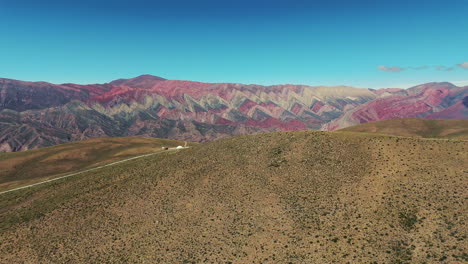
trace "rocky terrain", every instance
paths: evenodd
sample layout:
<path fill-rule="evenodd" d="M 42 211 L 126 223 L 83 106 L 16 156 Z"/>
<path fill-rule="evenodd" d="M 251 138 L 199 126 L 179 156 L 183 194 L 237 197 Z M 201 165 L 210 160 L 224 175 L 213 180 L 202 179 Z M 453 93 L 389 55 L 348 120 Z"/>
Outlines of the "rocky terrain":
<path fill-rule="evenodd" d="M 463 104 L 463 100 L 468 101 L 468 87 L 458 87 L 450 83 L 429 83 L 410 88 L 406 90 L 401 90 L 390 94 L 384 93 L 381 97 L 366 103 L 347 112 L 338 118 L 323 126 L 323 130 L 333 130 L 363 123 L 384 120 L 407 117 L 431 118 L 444 119 L 468 119 L 468 104 Z"/>
<path fill-rule="evenodd" d="M 468 94 L 468 87 L 458 87 L 448 83 L 432 83 L 411 88 L 407 90 L 397 89 L 383 89 L 379 90 L 363 89 L 342 86 L 336 87 L 314 87 L 302 85 L 284 85 L 266 86 L 229 83 L 204 83 L 188 81 L 169 80 L 149 75 L 144 75 L 131 79 L 121 79 L 105 84 L 79 85 L 75 84 L 62 84 L 58 85 L 42 82 L 26 82 L 8 79 L 0 79 L 0 152 L 19 151 L 97 137 L 134 136 L 142 136 L 194 141 L 207 141 L 224 137 L 262 132 L 276 131 L 318 129 L 333 130 L 361 123 L 403 117 L 454 118 L 468 119 L 468 107 L 461 102 Z"/>
<path fill-rule="evenodd" d="M 324 263 L 466 263 L 468 259 L 467 242 L 467 184 L 468 142 L 459 140 L 405 138 L 349 132 L 278 132 L 228 138 L 198 145 L 186 150 L 149 157 L 70 178 L 2 195 L 0 201 L 0 263 Z"/>

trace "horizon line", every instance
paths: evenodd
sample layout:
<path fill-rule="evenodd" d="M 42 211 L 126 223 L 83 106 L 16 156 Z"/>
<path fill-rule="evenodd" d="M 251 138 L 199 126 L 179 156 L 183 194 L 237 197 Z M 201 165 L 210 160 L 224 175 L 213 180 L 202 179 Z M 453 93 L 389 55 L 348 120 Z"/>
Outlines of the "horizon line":
<path fill-rule="evenodd" d="M 179 79 L 167 79 L 163 77 L 157 75 L 149 74 L 142 74 L 134 77 L 124 78 L 119 78 L 108 81 L 96 81 L 92 82 L 74 81 L 64 81 L 66 82 L 43 80 L 33 80 L 17 79 L 5 77 L 0 77 L 0 79 L 6 79 L 25 82 L 38 83 L 47 83 L 55 85 L 77 84 L 78 85 L 101 85 L 110 83 L 119 80 L 123 79 L 124 80 L 133 79 L 144 76 L 160 78 L 164 80 L 160 81 L 185 81 L 202 83 L 215 84 L 231 84 L 254 85 L 258 85 L 267 87 L 270 86 L 280 86 L 293 85 L 298 86 L 300 85 L 314 87 L 346 87 L 362 89 L 376 89 L 374 90 L 395 88 L 402 89 L 408 89 L 417 86 L 425 84 L 434 83 L 450 83 L 458 87 L 463 87 L 468 85 L 468 80 L 446 81 L 431 81 L 418 83 L 408 84 L 399 84 L 392 86 L 381 86 L 377 88 L 372 87 L 354 86 L 355 85 L 339 84 L 334 85 L 326 84 L 311 84 L 291 83 L 287 83 L 265 84 L 261 82 L 254 83 L 232 82 L 224 82 L 202 81 Z"/>

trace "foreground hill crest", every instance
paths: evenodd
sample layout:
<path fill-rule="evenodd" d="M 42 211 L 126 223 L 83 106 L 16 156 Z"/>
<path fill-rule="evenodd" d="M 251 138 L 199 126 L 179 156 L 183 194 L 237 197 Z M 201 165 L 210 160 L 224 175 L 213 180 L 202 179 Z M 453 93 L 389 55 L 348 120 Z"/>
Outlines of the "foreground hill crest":
<path fill-rule="evenodd" d="M 0 203 L 0 263 L 285 263 L 423 263 L 465 263 L 467 259 L 466 236 L 466 165 L 468 161 L 468 141 L 454 140 L 404 138 L 360 133 L 298 131 L 266 133 L 228 138 L 197 145 L 180 152 L 168 152 L 91 172 L 49 184 L 45 184 L 1 195 Z M 2 154 L 8 156 L 40 152 L 34 151 Z"/>

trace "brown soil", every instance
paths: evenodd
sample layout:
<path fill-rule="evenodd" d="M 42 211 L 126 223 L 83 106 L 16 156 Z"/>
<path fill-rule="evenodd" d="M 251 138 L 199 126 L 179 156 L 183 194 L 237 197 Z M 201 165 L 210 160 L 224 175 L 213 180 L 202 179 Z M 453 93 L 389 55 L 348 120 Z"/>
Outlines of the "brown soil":
<path fill-rule="evenodd" d="M 455 119 L 451 120 L 445 119 L 429 119 L 407 118 L 402 119 L 396 119 L 366 123 L 342 129 L 341 131 L 358 132 L 374 133 L 408 137 L 438 138 L 457 139 L 468 140 L 468 120 L 464 119 L 457 120 Z"/>
<path fill-rule="evenodd" d="M 190 149 L 150 157 L 68 179 L 52 184 L 0 196 L 0 249 L 0 263 L 45 263 L 466 263 L 468 257 L 466 245 L 468 153 L 468 142 L 456 140 L 437 140 L 393 137 L 361 133 L 283 132 L 236 137 L 199 145 Z"/>

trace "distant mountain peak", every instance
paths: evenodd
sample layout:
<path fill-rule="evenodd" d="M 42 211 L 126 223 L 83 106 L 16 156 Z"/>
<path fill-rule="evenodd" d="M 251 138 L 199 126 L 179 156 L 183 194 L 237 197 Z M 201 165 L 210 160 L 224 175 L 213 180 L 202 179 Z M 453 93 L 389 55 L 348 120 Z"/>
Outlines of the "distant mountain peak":
<path fill-rule="evenodd" d="M 459 87 L 449 82 L 429 82 L 431 83 L 427 83 L 419 85 L 410 88 L 408 89 L 419 88 L 444 88 L 451 89 L 451 88 L 455 88 Z"/>
<path fill-rule="evenodd" d="M 110 83 L 110 84 L 117 85 L 124 85 L 131 86 L 140 85 L 144 83 L 152 83 L 160 81 L 163 81 L 168 80 L 161 77 L 156 76 L 148 74 L 144 74 L 133 78 L 125 79 L 118 79 L 111 82 Z"/>
<path fill-rule="evenodd" d="M 166 80 L 166 79 L 161 77 L 148 74 L 145 74 L 138 76 L 134 78 L 131 79 L 136 80 L 157 80 L 161 81 L 162 80 Z"/>

